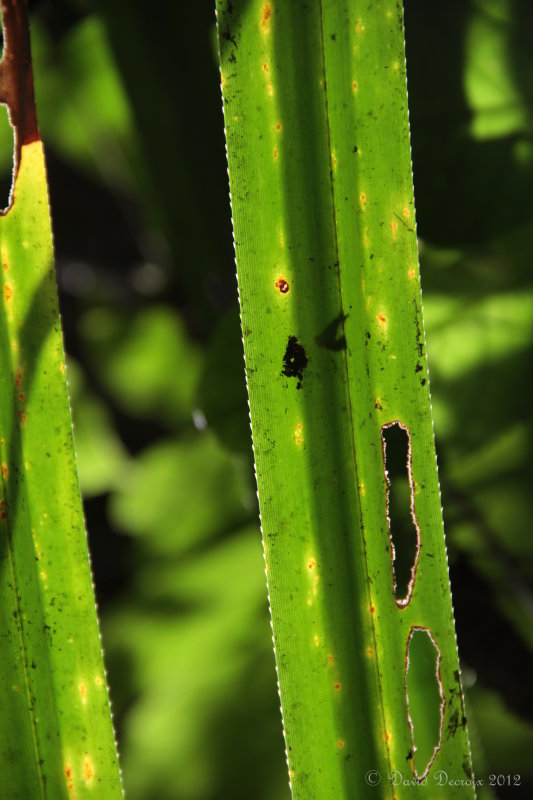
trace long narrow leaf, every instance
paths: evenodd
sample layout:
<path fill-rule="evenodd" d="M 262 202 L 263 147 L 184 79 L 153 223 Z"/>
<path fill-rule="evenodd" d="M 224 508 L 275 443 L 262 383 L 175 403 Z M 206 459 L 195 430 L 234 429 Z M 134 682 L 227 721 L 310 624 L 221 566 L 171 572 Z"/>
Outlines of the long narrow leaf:
<path fill-rule="evenodd" d="M 24 1 L 2 0 L 4 51 L 0 67 L 0 100 L 7 104 L 15 133 L 15 174 L 10 206 L 0 219 L 1 280 L 0 327 L 0 445 L 2 482 L 0 496 L 0 606 L 2 642 L 0 665 L 0 795 L 11 800 L 35 798 L 113 798 L 122 796 L 96 613 L 74 454 L 56 290 L 44 158 L 35 117 L 28 29 Z"/>
<path fill-rule="evenodd" d="M 435 456 L 422 317 L 409 139 L 402 7 L 392 2 L 217 0 L 223 96 L 245 356 L 264 545 L 284 725 L 294 798 L 391 797 L 472 797 L 472 776 L 456 646 Z"/>

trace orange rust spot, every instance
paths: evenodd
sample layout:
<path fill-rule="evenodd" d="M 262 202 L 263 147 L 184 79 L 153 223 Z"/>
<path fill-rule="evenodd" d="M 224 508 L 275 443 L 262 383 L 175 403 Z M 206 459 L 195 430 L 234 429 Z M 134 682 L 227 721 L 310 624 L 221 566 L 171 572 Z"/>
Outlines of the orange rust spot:
<path fill-rule="evenodd" d="M 267 63 L 264 63 L 263 65 L 263 69 L 265 72 L 269 72 L 269 68 Z"/>
<path fill-rule="evenodd" d="M 375 614 L 375 607 L 372 605 L 371 605 L 369 610 L 372 615 Z"/>
<path fill-rule="evenodd" d="M 277 160 L 278 156 L 278 150 L 275 148 L 274 147 L 273 153 L 274 159 Z"/>
<path fill-rule="evenodd" d="M 222 89 L 224 89 L 226 82 L 225 76 L 221 73 L 221 85 Z"/>
<path fill-rule="evenodd" d="M 316 559 L 314 558 L 310 558 L 307 565 L 309 571 L 311 571 L 315 569 L 316 565 Z"/>
<path fill-rule="evenodd" d="M 390 224 L 391 229 L 392 231 L 393 239 L 396 239 L 398 226 L 396 220 L 392 220 Z"/>
<path fill-rule="evenodd" d="M 344 740 L 340 739 L 339 739 L 337 743 L 339 749 L 343 749 L 345 745 L 345 744 Z"/>
<path fill-rule="evenodd" d="M 363 496 L 365 496 L 366 491 L 365 486 L 366 485 L 362 484 L 360 486 L 360 494 Z"/>
<path fill-rule="evenodd" d="M 67 787 L 70 793 L 71 791 L 72 793 L 74 786 L 72 768 L 68 762 L 65 766 L 64 771 L 67 783 Z"/>
<path fill-rule="evenodd" d="M 103 684 L 103 679 L 99 676 L 98 675 L 95 679 L 95 684 L 98 686 L 102 686 Z"/>
<path fill-rule="evenodd" d="M 20 409 L 19 408 L 18 414 L 20 423 L 23 424 L 25 424 L 27 420 L 27 414 Z"/>
<path fill-rule="evenodd" d="M 295 440 L 297 445 L 300 445 L 302 441 L 302 436 L 301 436 L 303 428 L 303 427 L 302 423 L 298 423 L 295 433 Z"/>
<path fill-rule="evenodd" d="M 7 519 L 7 514 L 5 510 L 2 510 L 0 513 L 0 519 L 5 520 Z"/>
<path fill-rule="evenodd" d="M 380 312 L 377 316 L 377 319 L 379 323 L 383 326 L 386 325 L 387 321 L 386 317 L 381 313 Z"/>
<path fill-rule="evenodd" d="M 368 656 L 372 656 L 374 651 L 373 652 L 373 648 L 369 647 L 367 649 L 367 654 Z"/>
<path fill-rule="evenodd" d="M 361 192 L 360 197 L 360 201 L 362 206 L 364 207 L 366 203 L 367 197 L 366 199 L 366 194 L 363 192 Z"/>
<path fill-rule="evenodd" d="M 294 778 L 295 774 L 295 772 L 292 768 L 289 772 L 291 778 Z"/>
<path fill-rule="evenodd" d="M 91 782 L 91 781 L 94 776 L 94 768 L 92 763 L 89 757 L 85 757 L 83 766 L 83 770 L 84 778 L 87 783 Z"/>
<path fill-rule="evenodd" d="M 412 268 L 410 268 L 408 272 L 408 276 L 411 280 L 414 279 L 416 274 L 414 269 Z"/>
<path fill-rule="evenodd" d="M 18 398 L 20 402 L 24 402 L 25 398 L 25 394 L 22 392 L 21 391 L 18 395 Z"/>
<path fill-rule="evenodd" d="M 6 301 L 9 301 L 12 297 L 13 293 L 12 289 L 10 285 L 6 283 L 4 286 L 4 296 Z"/>
<path fill-rule="evenodd" d="M 87 688 L 85 684 L 81 683 L 79 686 L 79 690 L 81 697 L 83 703 L 86 703 L 87 697 Z"/>
<path fill-rule="evenodd" d="M 4 508 L 5 504 L 5 500 L 3 499 L 4 498 L 0 499 L 0 508 Z"/>
<path fill-rule="evenodd" d="M 6 478 L 8 477 L 8 468 L 7 464 L 3 463 L 2 464 L 1 468 L 3 477 Z"/>
<path fill-rule="evenodd" d="M 3 268 L 6 273 L 9 269 L 9 266 L 6 259 L 4 258 L 3 257 L 2 264 Z"/>
<path fill-rule="evenodd" d="M 404 207 L 402 212 L 404 217 L 407 218 L 409 217 L 409 209 L 408 207 Z"/>
<path fill-rule="evenodd" d="M 17 388 L 20 388 L 22 380 L 22 370 L 18 369 L 15 376 L 15 384 Z"/>
<path fill-rule="evenodd" d="M 356 81 L 353 81 L 352 84 L 352 88 L 353 92 L 357 92 L 358 85 Z"/>
<path fill-rule="evenodd" d="M 360 21 L 356 24 L 356 25 L 355 29 L 356 33 L 361 33 L 364 29 L 364 27 Z"/>
<path fill-rule="evenodd" d="M 278 122 L 276 125 L 276 130 L 279 131 L 280 131 L 282 126 L 281 127 L 281 123 Z"/>
<path fill-rule="evenodd" d="M 384 737 L 386 742 L 390 742 L 391 738 L 391 736 L 389 732 L 386 732 Z"/>
<path fill-rule="evenodd" d="M 337 681 L 334 685 L 334 686 L 335 691 L 340 691 L 341 687 L 341 686 L 340 682 Z"/>
<path fill-rule="evenodd" d="M 328 661 L 331 667 L 334 663 L 334 658 L 332 654 L 328 654 Z"/>
<path fill-rule="evenodd" d="M 280 293 L 284 294 L 288 293 L 289 289 L 290 289 L 289 285 L 287 281 L 284 277 L 281 277 L 276 280 L 275 286 L 279 289 Z"/>
<path fill-rule="evenodd" d="M 269 3 L 267 3 L 264 7 L 262 20 L 261 23 L 261 28 L 266 29 L 268 26 L 271 14 L 271 8 Z"/>

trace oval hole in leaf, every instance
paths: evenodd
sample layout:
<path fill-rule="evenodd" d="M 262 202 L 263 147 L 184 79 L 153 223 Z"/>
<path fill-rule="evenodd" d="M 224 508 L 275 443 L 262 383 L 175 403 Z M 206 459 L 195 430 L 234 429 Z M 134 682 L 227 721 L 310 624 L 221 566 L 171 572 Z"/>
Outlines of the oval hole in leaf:
<path fill-rule="evenodd" d="M 406 688 L 408 719 L 411 731 L 413 745 L 412 754 L 415 775 L 420 781 L 427 775 L 440 747 L 445 703 L 440 675 L 440 652 L 430 632 L 424 628 L 413 628 L 410 633 L 407 646 L 406 673 Z"/>
<path fill-rule="evenodd" d="M 381 430 L 385 475 L 387 486 L 387 519 L 391 545 L 393 578 L 395 599 L 399 606 L 407 605 L 411 597 L 420 547 L 420 534 L 415 514 L 414 497 L 414 488 L 411 469 L 411 445 L 408 428 L 396 421 L 383 426 Z"/>

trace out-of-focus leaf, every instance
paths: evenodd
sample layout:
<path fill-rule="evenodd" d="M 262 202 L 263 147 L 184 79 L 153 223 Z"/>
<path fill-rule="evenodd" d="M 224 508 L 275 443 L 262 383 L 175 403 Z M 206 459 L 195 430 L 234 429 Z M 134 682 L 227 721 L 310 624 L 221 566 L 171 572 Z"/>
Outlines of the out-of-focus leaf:
<path fill-rule="evenodd" d="M 202 363 L 199 349 L 189 340 L 180 317 L 171 309 L 163 306 L 154 306 L 131 316 L 102 307 L 91 309 L 80 321 L 81 332 L 91 348 L 89 354 L 95 371 L 105 387 L 129 414 L 139 417 L 153 416 L 163 423 L 172 426 L 179 425 L 191 417 L 195 389 Z"/>
<path fill-rule="evenodd" d="M 73 414 L 74 437 L 80 486 L 83 496 L 87 497 L 100 494 L 117 486 L 122 470 L 126 468 L 128 456 L 114 429 L 106 407 L 87 387 L 81 368 L 73 359 L 69 357 L 68 368 L 68 382 Z"/>
<path fill-rule="evenodd" d="M 512 63 L 514 40 L 522 38 L 515 27 L 513 2 L 496 2 L 492 0 L 476 0 L 471 5 L 472 10 L 465 42 L 466 63 L 464 76 L 466 93 L 473 115 L 470 128 L 473 136 L 479 139 L 492 138 L 527 132 L 531 130 L 527 107 L 522 101 L 520 90 L 516 83 Z M 533 62 L 530 51 L 529 74 L 533 74 Z"/>
<path fill-rule="evenodd" d="M 233 451 L 239 450 L 245 453 L 250 453 L 251 435 L 248 414 L 240 322 L 236 308 L 234 313 L 229 313 L 222 318 L 213 333 L 198 386 L 196 397 L 196 403 L 205 413 L 207 424 L 213 428 L 223 444 Z"/>
<path fill-rule="evenodd" d="M 283 743 L 278 724 L 278 701 L 274 684 L 274 664 L 268 632 L 259 530 L 255 526 L 243 529 L 196 558 L 179 565 L 169 561 L 150 561 L 138 571 L 135 595 L 116 608 L 106 619 L 105 632 L 112 680 L 129 682 L 129 706 L 124 719 L 124 769 L 129 778 L 131 800 L 153 797 L 162 800 L 249 800 L 252 784 L 254 800 L 280 800 L 289 796 L 283 760 Z M 262 775 L 261 781 L 246 782 L 248 774 Z"/>
<path fill-rule="evenodd" d="M 58 45 L 50 41 L 43 27 L 37 23 L 33 26 L 32 37 L 36 67 L 36 94 L 39 106 L 41 127 L 49 144 L 90 173 L 105 176 L 105 181 L 111 183 L 117 182 L 133 189 L 132 161 L 136 150 L 135 129 L 128 97 L 125 92 L 108 43 L 105 27 L 96 15 L 85 17 Z"/>
<path fill-rule="evenodd" d="M 156 552 L 169 554 L 179 554 L 229 530 L 249 518 L 250 510 L 254 508 L 254 496 L 243 458 L 231 457 L 212 434 L 207 431 L 189 439 L 176 442 L 166 441 L 143 452 L 124 474 L 122 480 L 122 490 L 111 497 L 110 510 L 112 521 L 122 529 L 135 535 L 144 537 L 146 545 Z"/>

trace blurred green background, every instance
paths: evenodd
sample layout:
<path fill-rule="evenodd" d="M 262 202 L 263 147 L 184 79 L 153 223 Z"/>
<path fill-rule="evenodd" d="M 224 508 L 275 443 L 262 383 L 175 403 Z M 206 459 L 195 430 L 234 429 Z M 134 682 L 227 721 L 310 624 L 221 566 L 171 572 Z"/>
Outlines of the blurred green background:
<path fill-rule="evenodd" d="M 37 0 L 30 2 L 38 115 L 47 155 L 61 303 L 81 479 L 124 780 L 130 800 L 289 800 L 258 520 L 241 349 L 216 48 L 214 3 L 164 0 L 150 6 L 135 0 Z M 511 775 L 511 786 L 482 790 L 479 797 L 531 797 L 533 789 L 533 538 L 530 534 L 533 220 L 533 4 L 528 0 L 406 0 L 407 57 L 415 187 L 434 416 L 455 611 L 476 774 L 487 782 L 489 774 Z M 10 131 L 3 112 L 0 139 L 2 199 L 6 202 L 10 183 Z"/>

